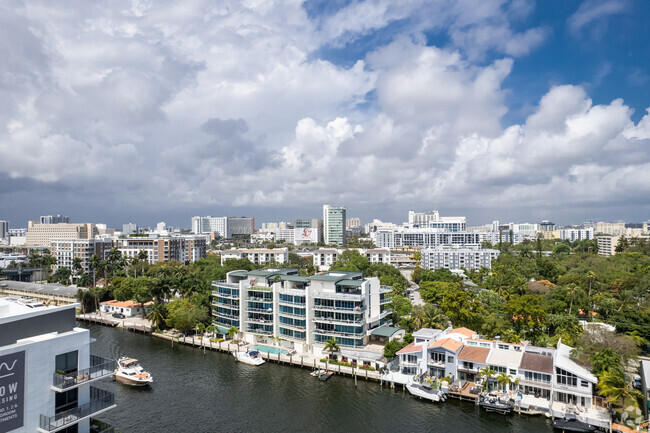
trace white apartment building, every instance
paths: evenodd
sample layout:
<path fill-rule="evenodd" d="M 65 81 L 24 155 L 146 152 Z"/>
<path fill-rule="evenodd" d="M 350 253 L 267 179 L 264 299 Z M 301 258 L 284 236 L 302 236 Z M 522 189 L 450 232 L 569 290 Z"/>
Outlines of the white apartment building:
<path fill-rule="evenodd" d="M 361 222 L 360 218 L 350 218 L 346 220 L 346 225 L 348 228 L 355 227 L 359 227 L 361 226 Z"/>
<path fill-rule="evenodd" d="M 49 248 L 52 239 L 92 239 L 98 234 L 98 230 L 94 224 L 86 223 L 75 224 L 71 223 L 43 224 L 36 221 L 29 221 L 26 236 L 26 247 L 44 247 Z"/>
<path fill-rule="evenodd" d="M 308 277 L 301 276 L 298 269 L 282 268 L 270 268 L 251 271 L 235 271 L 228 273 L 227 281 L 213 281 L 213 309 L 214 323 L 224 334 L 232 325 L 239 329 L 244 340 L 250 343 L 262 343 L 271 338 L 280 338 L 282 346 L 302 352 L 311 352 L 321 357 L 325 341 L 336 338 L 340 346 L 346 348 L 364 348 L 375 330 L 388 322 L 387 318 L 391 311 L 385 307 L 391 300 L 387 295 L 393 290 L 389 287 L 381 286 L 377 278 L 364 278 L 361 272 L 335 272 L 323 273 Z"/>
<path fill-rule="evenodd" d="M 568 229 L 564 229 L 560 230 L 560 239 L 564 240 L 568 240 L 572 242 L 577 241 L 585 240 L 589 240 L 594 238 L 594 228 L 584 228 L 582 229 L 570 228 Z"/>
<path fill-rule="evenodd" d="M 493 249 L 481 249 L 479 245 L 467 245 L 463 246 L 438 246 L 434 248 L 426 248 L 421 251 L 421 265 L 423 269 L 439 269 L 443 268 L 452 269 L 459 269 L 463 268 L 470 269 L 479 269 L 483 267 L 491 269 L 492 260 L 498 258 L 500 251 Z"/>
<path fill-rule="evenodd" d="M 193 262 L 201 258 L 205 257 L 207 244 L 205 236 L 159 236 L 152 233 L 147 236 L 138 236 L 126 237 L 114 239 L 114 247 L 118 249 L 124 257 L 131 259 L 138 256 L 141 251 L 147 252 L 147 260 L 149 264 L 153 264 L 164 261 L 179 261 L 185 263 Z"/>
<path fill-rule="evenodd" d="M 92 239 L 52 239 L 50 246 L 51 255 L 55 257 L 57 261 L 54 267 L 55 271 L 64 267 L 69 269 L 73 269 L 73 262 L 76 257 L 82 260 L 81 265 L 85 273 L 91 274 L 90 263 L 90 257 L 95 253 L 100 260 L 105 260 L 107 254 L 112 247 L 112 240 L 105 238 L 96 238 Z"/>
<path fill-rule="evenodd" d="M 466 231 L 466 217 L 441 217 L 436 209 L 430 212 L 421 212 L 409 211 L 408 216 L 408 228 L 429 228 L 452 232 L 462 232 Z"/>
<path fill-rule="evenodd" d="M 0 269 L 6 268 L 13 262 L 17 264 L 20 263 L 27 263 L 28 260 L 26 254 L 10 253 L 8 254 L 4 253 L 0 253 Z"/>
<path fill-rule="evenodd" d="M 390 249 L 386 248 L 378 248 L 374 249 L 368 249 L 364 250 L 359 248 L 358 251 L 368 259 L 371 264 L 380 263 L 391 264 L 391 256 Z"/>
<path fill-rule="evenodd" d="M 313 265 L 321 271 L 327 271 L 330 267 L 340 256 L 346 249 L 323 248 L 313 251 Z M 363 256 L 367 258 L 371 264 L 376 263 L 380 263 L 391 264 L 391 259 L 390 250 L 387 248 L 377 248 L 373 249 L 352 249 L 359 252 Z"/>
<path fill-rule="evenodd" d="M 256 265 L 269 263 L 283 264 L 288 262 L 288 248 L 284 248 L 264 249 L 263 248 L 247 249 L 237 249 L 225 250 L 221 252 L 221 264 L 223 265 L 227 259 L 247 259 Z"/>
<path fill-rule="evenodd" d="M 254 218 L 248 217 L 219 217 L 205 216 L 207 217 L 194 216 L 192 219 L 192 233 L 197 234 L 209 234 L 214 233 L 220 237 L 229 239 L 234 236 L 251 235 L 254 233 Z"/>
<path fill-rule="evenodd" d="M 94 419 L 98 415 L 117 406 L 113 394 L 96 387 L 96 382 L 113 374 L 115 367 L 115 361 L 91 355 L 90 350 L 91 339 L 89 330 L 75 327 L 75 309 L 78 304 L 47 307 L 37 301 L 21 298 L 0 298 L 0 389 L 2 393 L 0 400 L 0 431 L 22 433 L 63 431 L 68 432 L 112 431 L 110 427 Z"/>
<path fill-rule="evenodd" d="M 420 248 L 431 247 L 441 245 L 455 245 L 480 244 L 481 240 L 481 233 L 455 232 L 444 232 L 437 228 L 408 228 L 400 227 L 392 230 L 381 230 L 370 234 L 370 237 L 377 247 L 392 249 L 406 247 L 413 247 Z"/>
<path fill-rule="evenodd" d="M 616 253 L 615 249 L 618 243 L 621 236 L 602 235 L 604 236 L 598 236 L 596 237 L 598 248 L 598 254 L 607 257 L 615 255 Z"/>

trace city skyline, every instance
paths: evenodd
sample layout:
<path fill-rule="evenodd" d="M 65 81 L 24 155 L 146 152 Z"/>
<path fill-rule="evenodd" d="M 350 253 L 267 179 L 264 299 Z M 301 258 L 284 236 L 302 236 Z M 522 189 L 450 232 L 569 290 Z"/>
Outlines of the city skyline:
<path fill-rule="evenodd" d="M 467 216 L 469 224 L 550 219 L 559 224 L 578 224 L 588 219 L 641 222 L 650 217 L 650 105 L 649 10 L 641 0 L 564 1 L 488 0 L 481 1 L 347 2 L 235 2 L 216 5 L 209 1 L 178 5 L 141 2 L 82 3 L 78 7 L 35 1 L 2 5 L 3 67 L 0 94 L 5 102 L 0 112 L 0 217 L 18 228 L 40 215 L 63 214 L 78 222 L 104 222 L 113 227 L 128 222 L 152 226 L 162 219 L 172 226 L 188 227 L 192 215 L 253 215 L 259 222 L 318 217 L 322 203 L 346 206 L 350 217 L 401 222 L 409 209 Z"/>

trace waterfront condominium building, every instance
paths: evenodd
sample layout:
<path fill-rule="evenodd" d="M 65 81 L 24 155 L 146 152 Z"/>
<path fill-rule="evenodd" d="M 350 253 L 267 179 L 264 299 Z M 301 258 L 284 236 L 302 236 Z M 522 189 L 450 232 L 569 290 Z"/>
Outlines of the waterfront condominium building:
<path fill-rule="evenodd" d="M 50 249 L 51 253 L 56 259 L 55 270 L 65 267 L 69 269 L 73 269 L 73 262 L 75 258 L 81 259 L 81 264 L 82 268 L 85 273 L 91 273 L 90 264 L 90 257 L 95 253 L 100 260 L 105 259 L 108 252 L 112 247 L 112 243 L 111 239 L 105 238 L 96 238 L 92 239 L 52 239 Z"/>
<path fill-rule="evenodd" d="M 323 205 L 323 228 L 324 242 L 329 245 L 330 244 L 343 245 L 346 243 L 346 207 L 336 207 L 328 205 Z"/>
<path fill-rule="evenodd" d="M 481 249 L 479 245 L 468 245 L 464 246 L 438 246 L 434 248 L 426 248 L 421 251 L 421 265 L 423 269 L 439 269 L 443 268 L 452 269 L 459 269 L 463 268 L 470 269 L 479 269 L 483 267 L 491 269 L 492 260 L 499 256 L 499 251 L 494 249 Z"/>
<path fill-rule="evenodd" d="M 348 348 L 361 348 L 366 345 L 373 330 L 389 322 L 388 316 L 391 312 L 386 306 L 392 300 L 387 296 L 393 290 L 389 287 L 381 286 L 377 278 L 364 278 L 360 272 L 327 272 L 308 277 L 300 275 L 298 269 L 286 268 L 269 268 L 250 271 L 235 271 L 228 273 L 226 281 L 213 281 L 213 309 L 214 323 L 223 334 L 232 326 L 237 327 L 247 342 L 252 343 L 264 342 L 272 338 L 280 338 L 282 345 L 303 352 L 310 352 L 320 355 L 326 340 L 337 339 L 340 346 Z"/>
<path fill-rule="evenodd" d="M 111 376 L 116 368 L 113 360 L 101 358 L 90 354 L 91 339 L 89 330 L 75 327 L 75 309 L 78 304 L 45 307 L 41 302 L 24 298 L 0 298 L 0 432 L 112 432 L 112 428 L 93 418 L 115 406 L 114 394 L 95 387 L 97 381 Z"/>
<path fill-rule="evenodd" d="M 95 225 L 96 224 L 84 223 L 77 224 L 73 223 L 42 224 L 37 221 L 29 221 L 26 236 L 26 247 L 42 247 L 49 248 L 52 239 L 92 239 L 99 233 Z"/>

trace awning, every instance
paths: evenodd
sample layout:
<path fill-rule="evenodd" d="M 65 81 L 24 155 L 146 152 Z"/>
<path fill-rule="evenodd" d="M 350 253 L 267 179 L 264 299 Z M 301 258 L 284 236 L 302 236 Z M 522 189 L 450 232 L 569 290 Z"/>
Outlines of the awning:
<path fill-rule="evenodd" d="M 398 327 L 386 326 L 381 326 L 370 331 L 371 335 L 386 337 L 390 338 L 391 337 L 395 334 L 400 331 L 406 331 L 403 329 Z"/>
<path fill-rule="evenodd" d="M 216 325 L 215 328 L 217 333 L 225 335 L 229 332 L 228 331 L 229 328 L 221 326 Z"/>

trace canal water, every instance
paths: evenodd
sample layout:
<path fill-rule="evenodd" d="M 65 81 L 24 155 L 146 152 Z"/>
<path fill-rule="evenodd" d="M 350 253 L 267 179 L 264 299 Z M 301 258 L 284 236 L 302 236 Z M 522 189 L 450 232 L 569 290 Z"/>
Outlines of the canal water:
<path fill-rule="evenodd" d="M 472 404 L 449 399 L 443 403 L 431 403 L 416 399 L 400 389 L 393 389 L 360 379 L 356 388 L 353 379 L 335 376 L 325 383 L 309 376 L 309 370 L 268 362 L 258 368 L 239 363 L 226 353 L 208 351 L 205 355 L 200 349 L 174 344 L 168 341 L 119 329 L 97 325 L 79 324 L 91 330 L 91 336 L 97 340 L 91 347 L 92 354 L 115 359 L 121 356 L 136 357 L 155 380 L 150 388 L 134 388 L 109 381 L 100 382 L 97 386 L 115 393 L 117 407 L 103 414 L 99 418 L 115 427 L 120 433 L 183 432 L 197 433 L 208 432 L 401 432 L 521 432 L 532 433 L 553 431 L 547 418 L 487 413 Z"/>

